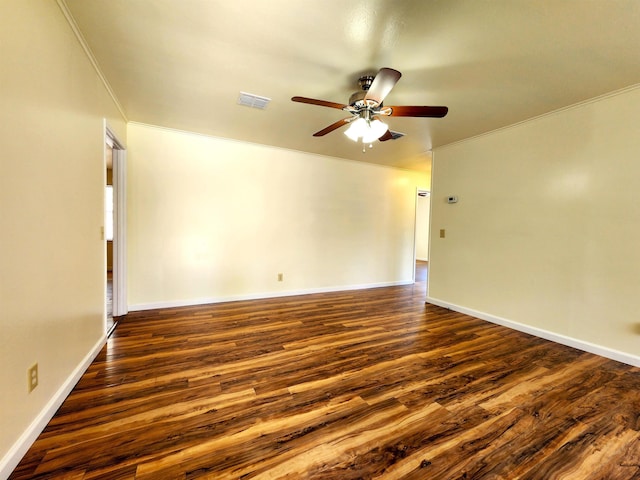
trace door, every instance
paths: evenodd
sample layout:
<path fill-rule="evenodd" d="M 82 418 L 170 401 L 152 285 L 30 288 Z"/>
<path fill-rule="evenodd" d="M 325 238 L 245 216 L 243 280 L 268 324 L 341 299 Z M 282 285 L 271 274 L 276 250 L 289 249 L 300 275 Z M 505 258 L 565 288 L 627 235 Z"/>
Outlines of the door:
<path fill-rule="evenodd" d="M 112 173 L 111 171 L 113 198 L 113 232 L 110 249 L 112 249 L 111 278 L 112 282 L 111 301 L 112 318 L 117 322 L 117 318 L 128 313 L 128 308 L 126 292 L 126 151 L 113 132 L 105 123 L 105 144 L 111 148 L 111 155 Z M 107 333 L 114 328 L 115 322 L 110 325 L 107 320 Z M 105 154 L 105 166 L 107 166 L 107 159 Z M 110 300 L 107 296 L 105 304 Z M 107 281 L 109 276 L 107 272 Z"/>
<path fill-rule="evenodd" d="M 115 325 L 113 318 L 113 226 L 114 222 L 113 199 L 113 142 L 108 138 L 105 144 L 106 182 L 105 188 L 104 213 L 104 233 L 106 244 L 106 296 L 105 300 L 106 306 L 106 331 L 111 332 Z"/>

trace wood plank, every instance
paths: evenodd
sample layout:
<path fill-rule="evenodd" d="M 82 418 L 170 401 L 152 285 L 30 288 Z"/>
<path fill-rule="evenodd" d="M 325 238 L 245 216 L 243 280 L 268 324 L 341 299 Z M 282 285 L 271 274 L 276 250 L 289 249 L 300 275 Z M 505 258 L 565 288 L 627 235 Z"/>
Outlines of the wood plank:
<path fill-rule="evenodd" d="M 110 340 L 9 479 L 127 479 L 266 478 L 335 479 L 484 479 L 640 479 L 640 370 L 425 303 L 425 283 L 414 285 L 138 312 L 121 319 Z"/>

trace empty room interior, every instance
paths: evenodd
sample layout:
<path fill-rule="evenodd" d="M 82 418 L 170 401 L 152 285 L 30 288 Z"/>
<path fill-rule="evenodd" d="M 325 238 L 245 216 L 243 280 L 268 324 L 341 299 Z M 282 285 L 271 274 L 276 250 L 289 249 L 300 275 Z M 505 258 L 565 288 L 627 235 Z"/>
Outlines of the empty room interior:
<path fill-rule="evenodd" d="M 640 315 L 640 2 L 636 0 L 233 0 L 5 0 L 0 3 L 0 137 L 2 144 L 0 187 L 0 478 L 15 479 L 374 479 L 640 479 Z"/>

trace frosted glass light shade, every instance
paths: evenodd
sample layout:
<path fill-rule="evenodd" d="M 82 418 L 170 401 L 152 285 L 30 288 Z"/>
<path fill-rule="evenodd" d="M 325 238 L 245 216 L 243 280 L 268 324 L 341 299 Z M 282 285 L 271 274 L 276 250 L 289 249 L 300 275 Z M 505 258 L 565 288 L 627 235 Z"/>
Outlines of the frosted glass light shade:
<path fill-rule="evenodd" d="M 350 124 L 349 128 L 343 133 L 347 136 L 353 141 L 357 141 L 359 137 L 362 137 L 364 133 L 368 130 L 368 126 L 366 122 L 363 118 L 358 118 Z"/>
<path fill-rule="evenodd" d="M 369 126 L 369 130 L 365 136 L 364 134 L 362 139 L 363 143 L 370 143 L 376 140 L 382 136 L 388 130 L 388 126 L 379 120 L 376 119 L 371 122 Z"/>
<path fill-rule="evenodd" d="M 363 143 L 370 143 L 379 138 L 388 130 L 388 126 L 384 123 L 377 119 L 369 122 L 362 118 L 359 118 L 352 122 L 348 129 L 344 133 L 352 140 L 357 142 L 359 138 L 362 138 Z"/>

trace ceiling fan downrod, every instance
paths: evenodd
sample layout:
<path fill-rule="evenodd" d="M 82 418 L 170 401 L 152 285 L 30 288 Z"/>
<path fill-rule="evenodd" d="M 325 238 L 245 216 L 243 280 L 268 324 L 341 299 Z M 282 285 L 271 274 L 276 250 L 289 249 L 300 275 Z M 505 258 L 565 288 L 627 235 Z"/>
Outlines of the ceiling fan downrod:
<path fill-rule="evenodd" d="M 375 76 L 371 75 L 364 75 L 366 76 L 361 76 L 358 81 L 359 86 L 360 86 L 363 91 L 368 91 L 370 88 Z"/>

